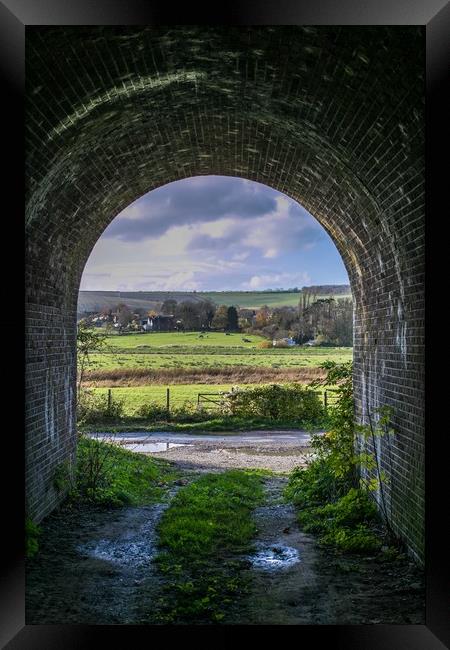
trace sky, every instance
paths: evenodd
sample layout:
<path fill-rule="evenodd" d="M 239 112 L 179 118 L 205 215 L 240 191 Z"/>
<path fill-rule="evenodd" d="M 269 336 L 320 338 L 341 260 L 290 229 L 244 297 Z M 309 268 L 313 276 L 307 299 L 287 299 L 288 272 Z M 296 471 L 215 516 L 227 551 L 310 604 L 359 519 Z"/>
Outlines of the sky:
<path fill-rule="evenodd" d="M 217 176 L 199 176 L 173 182 L 145 194 L 116 216 L 96 243 L 85 267 L 80 290 L 153 291 L 198 291 L 257 290 L 298 287 L 321 284 L 348 284 L 348 276 L 341 258 L 332 240 L 320 224 L 300 205 L 285 195 L 265 185 L 240 178 Z"/>

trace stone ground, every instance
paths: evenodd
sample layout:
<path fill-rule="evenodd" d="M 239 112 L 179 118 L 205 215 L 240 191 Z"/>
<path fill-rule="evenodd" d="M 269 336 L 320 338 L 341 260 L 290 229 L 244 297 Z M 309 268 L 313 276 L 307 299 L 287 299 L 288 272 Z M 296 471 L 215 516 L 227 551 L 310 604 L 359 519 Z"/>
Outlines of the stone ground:
<path fill-rule="evenodd" d="M 156 456 L 175 462 L 177 466 L 185 470 L 216 471 L 234 468 L 246 469 L 250 468 L 269 469 L 278 473 L 289 473 L 295 466 L 304 466 L 311 451 L 309 447 L 310 436 L 306 431 L 290 430 L 278 431 L 255 431 L 229 435 L 217 434 L 211 435 L 154 433 L 145 435 L 117 434 L 113 440 L 137 452 L 144 452 L 149 446 L 163 442 L 178 443 L 179 446 L 155 453 Z"/>
<path fill-rule="evenodd" d="M 203 471 L 220 471 L 233 467 L 267 467 L 279 474 L 266 479 L 267 503 L 255 511 L 258 528 L 256 549 L 264 558 L 268 551 L 276 559 L 267 565 L 255 563 L 255 557 L 246 558 L 245 570 L 250 586 L 249 594 L 235 603 L 224 622 L 231 625 L 370 624 L 380 623 L 424 624 L 424 594 L 422 573 L 409 561 L 396 562 L 378 561 L 374 558 L 342 555 L 321 549 L 312 536 L 305 534 L 297 527 L 294 508 L 282 501 L 282 491 L 287 479 L 283 474 L 307 459 L 308 447 L 295 441 L 277 445 L 271 434 L 251 448 L 245 436 L 193 441 L 186 446 L 155 454 L 173 461 L 189 481 Z M 152 562 L 156 552 L 155 525 L 178 488 L 174 486 L 160 504 L 114 510 L 64 509 L 49 516 L 43 526 L 44 532 L 40 554 L 27 566 L 26 609 L 26 624 L 136 624 L 149 622 L 162 585 L 161 578 Z M 283 553 L 291 554 L 291 561 L 283 562 Z M 253 435 L 255 441 L 262 437 Z"/>

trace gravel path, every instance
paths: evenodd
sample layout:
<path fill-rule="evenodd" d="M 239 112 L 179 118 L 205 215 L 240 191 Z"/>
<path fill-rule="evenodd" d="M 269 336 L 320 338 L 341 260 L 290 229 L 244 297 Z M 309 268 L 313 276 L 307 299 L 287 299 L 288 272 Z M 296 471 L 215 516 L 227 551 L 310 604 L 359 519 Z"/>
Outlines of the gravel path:
<path fill-rule="evenodd" d="M 174 462 L 183 469 L 215 471 L 221 471 L 226 469 L 249 468 L 268 469 L 278 473 L 287 473 L 297 466 L 302 466 L 306 464 L 308 449 L 304 447 L 286 449 L 279 446 L 270 448 L 264 447 L 229 446 L 224 443 L 213 444 L 209 443 L 197 443 L 180 447 L 176 447 L 164 452 L 151 454 Z"/>
<path fill-rule="evenodd" d="M 194 434 L 160 433 L 145 434 L 139 433 L 122 433 L 115 436 L 114 441 L 134 451 L 161 457 L 176 463 L 182 469 L 204 471 L 222 471 L 227 469 L 248 468 L 268 469 L 278 473 L 288 473 L 296 466 L 304 466 L 311 451 L 309 445 L 311 436 L 307 432 L 298 430 L 288 431 L 257 431 L 222 434 Z M 173 446 L 164 450 L 162 443 Z"/>
<path fill-rule="evenodd" d="M 60 509 L 45 519 L 40 554 L 27 565 L 26 624 L 147 624 L 160 598 L 164 579 L 152 561 L 156 551 L 155 525 L 178 488 L 202 472 L 220 471 L 232 467 L 260 467 L 272 469 L 279 474 L 305 462 L 308 447 L 293 440 L 281 443 L 281 437 L 273 441 L 273 432 L 251 448 L 245 436 L 234 436 L 234 440 L 197 440 L 155 455 L 170 459 L 185 470 L 192 469 L 170 489 L 161 503 L 113 510 L 97 509 Z M 232 606 L 225 623 L 239 625 L 365 624 L 369 623 L 424 624 L 424 594 L 421 572 L 408 561 L 394 563 L 381 561 L 374 557 L 346 556 L 320 549 L 314 537 L 303 533 L 298 526 L 295 508 L 281 498 L 287 478 L 279 475 L 266 478 L 267 503 L 254 511 L 258 532 L 255 542 L 256 555 L 245 558 L 244 573 L 250 584 L 250 590 Z"/>

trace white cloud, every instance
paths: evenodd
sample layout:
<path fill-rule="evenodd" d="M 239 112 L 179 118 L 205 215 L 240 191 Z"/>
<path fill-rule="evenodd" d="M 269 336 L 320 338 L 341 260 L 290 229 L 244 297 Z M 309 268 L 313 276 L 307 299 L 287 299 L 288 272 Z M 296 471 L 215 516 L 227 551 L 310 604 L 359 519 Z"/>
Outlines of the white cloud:
<path fill-rule="evenodd" d="M 186 178 L 186 187 L 182 187 L 181 181 L 159 188 L 152 200 L 149 193 L 129 206 L 120 216 L 120 226 L 98 240 L 86 265 L 81 284 L 81 290 L 169 290 L 173 289 L 198 290 L 259 289 L 305 285 L 311 283 L 311 276 L 307 271 L 295 272 L 296 268 L 308 269 L 316 275 L 316 266 L 324 267 L 323 247 L 321 264 L 311 265 L 312 255 L 307 252 L 329 239 L 322 227 L 300 206 L 287 197 L 257 183 L 229 178 L 226 183 L 218 177 Z M 195 189 L 194 196 L 190 194 L 189 188 Z M 331 263 L 328 257 L 325 264 Z"/>
<path fill-rule="evenodd" d="M 294 273 L 277 273 L 257 275 L 252 276 L 249 281 L 242 284 L 242 289 L 249 289 L 258 290 L 282 287 L 284 288 L 298 286 L 298 287 L 307 285 L 311 283 L 311 277 L 305 270 L 304 272 Z"/>

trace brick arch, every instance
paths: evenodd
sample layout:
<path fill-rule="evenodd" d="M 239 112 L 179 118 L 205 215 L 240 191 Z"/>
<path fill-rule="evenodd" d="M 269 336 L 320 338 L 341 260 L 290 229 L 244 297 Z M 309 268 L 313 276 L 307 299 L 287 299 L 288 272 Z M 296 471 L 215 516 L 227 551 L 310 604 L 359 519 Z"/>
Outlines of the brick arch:
<path fill-rule="evenodd" d="M 346 266 L 355 298 L 355 393 L 358 418 L 365 420 L 368 410 L 384 404 L 394 407 L 395 444 L 384 464 L 389 473 L 393 524 L 418 559 L 423 558 L 423 218 L 424 190 L 423 161 L 423 34 L 419 28 L 351 27 L 255 27 L 93 28 L 30 28 L 27 55 L 27 504 L 29 514 L 39 521 L 61 499 L 51 483 L 55 467 L 75 454 L 74 389 L 75 371 L 76 302 L 81 273 L 95 242 L 112 219 L 131 202 L 150 190 L 177 179 L 206 174 L 238 176 L 269 185 L 296 200 L 318 219 L 334 240 Z"/>

